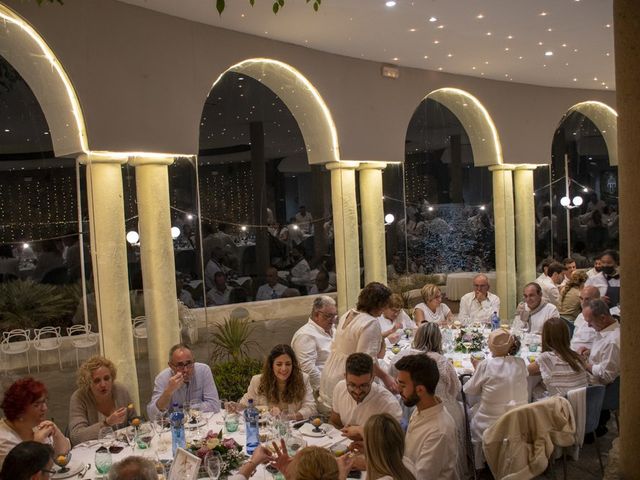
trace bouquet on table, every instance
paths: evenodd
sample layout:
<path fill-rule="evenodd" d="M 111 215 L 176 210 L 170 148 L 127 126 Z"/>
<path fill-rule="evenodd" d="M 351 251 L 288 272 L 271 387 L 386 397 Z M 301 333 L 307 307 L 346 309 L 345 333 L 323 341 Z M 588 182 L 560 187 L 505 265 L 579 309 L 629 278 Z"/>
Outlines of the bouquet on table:
<path fill-rule="evenodd" d="M 223 477 L 228 475 L 234 470 L 240 467 L 245 458 L 242 448 L 233 438 L 222 438 L 222 430 L 217 434 L 210 430 L 204 439 L 200 440 L 193 440 L 187 445 L 187 449 L 203 460 L 209 451 L 215 451 L 219 453 L 222 461 L 221 463 L 220 476 Z"/>
<path fill-rule="evenodd" d="M 468 327 L 460 329 L 459 333 L 455 341 L 455 351 L 460 352 L 468 353 L 482 350 L 484 345 L 484 339 L 483 330 Z"/>

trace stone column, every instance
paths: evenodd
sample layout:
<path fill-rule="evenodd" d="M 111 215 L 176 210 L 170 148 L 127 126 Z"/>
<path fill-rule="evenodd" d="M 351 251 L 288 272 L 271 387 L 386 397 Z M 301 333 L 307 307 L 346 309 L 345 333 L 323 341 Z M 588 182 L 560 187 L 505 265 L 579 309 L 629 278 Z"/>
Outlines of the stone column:
<path fill-rule="evenodd" d="M 148 347 L 151 379 L 167 366 L 169 348 L 180 341 L 179 325 L 176 293 L 173 242 L 170 231 L 171 227 L 168 176 L 168 166 L 174 162 L 172 157 L 132 157 L 129 162 L 135 168 L 140 237 L 140 250 L 144 292 L 144 302 L 147 321 Z"/>
<path fill-rule="evenodd" d="M 358 225 L 358 220 L 355 183 L 355 169 L 359 166 L 358 162 L 341 161 L 329 163 L 325 166 L 331 173 L 331 181 L 336 273 L 337 277 L 338 311 L 340 315 L 350 308 L 355 307 L 360 289 L 360 271 Z"/>
<path fill-rule="evenodd" d="M 380 282 L 386 285 L 387 281 L 385 237 L 382 173 L 387 164 L 382 163 L 362 163 L 359 167 L 360 198 L 362 221 L 362 231 L 364 266 L 364 278 L 365 284 L 374 281 Z"/>
<path fill-rule="evenodd" d="M 123 380 L 139 412 L 140 408 L 137 371 L 134 351 L 129 293 L 124 206 L 123 201 L 123 185 L 121 167 L 127 160 L 125 156 L 93 155 L 81 155 L 78 160 L 86 166 L 87 193 L 90 240 L 95 301 L 97 312 L 97 319 L 100 332 L 100 352 L 112 361 L 118 369 L 118 377 Z"/>
<path fill-rule="evenodd" d="M 488 168 L 492 171 L 493 183 L 493 197 L 495 240 L 495 249 L 497 280 L 497 294 L 501 300 L 500 317 L 507 319 L 511 319 L 515 313 L 516 301 L 515 243 L 514 220 L 514 208 L 512 175 L 515 165 L 495 165 Z"/>
<path fill-rule="evenodd" d="M 535 227 L 536 229 L 534 194 L 534 180 L 533 175 L 536 165 L 519 165 L 515 168 L 514 177 L 515 206 L 516 252 L 517 280 L 516 295 L 519 296 L 525 284 L 536 279 L 536 257 L 535 244 L 536 236 Z"/>
<path fill-rule="evenodd" d="M 616 102 L 618 110 L 619 201 L 620 215 L 621 295 L 625 312 L 637 312 L 640 308 L 640 282 L 636 273 L 640 267 L 640 257 L 637 253 L 637 240 L 640 236 L 640 214 L 638 210 L 640 203 L 640 191 L 638 187 L 637 170 L 640 165 L 640 112 L 638 105 L 640 101 L 640 66 L 638 62 L 640 39 L 640 18 L 637 0 L 614 0 L 614 29 L 616 80 Z M 640 428 L 640 411 L 637 406 L 640 395 L 640 371 L 637 364 L 636 354 L 640 349 L 640 322 L 634 321 L 632 314 L 628 321 L 623 320 L 621 324 L 621 430 L 620 435 L 622 471 L 621 478 L 636 478 L 640 469 Z"/>

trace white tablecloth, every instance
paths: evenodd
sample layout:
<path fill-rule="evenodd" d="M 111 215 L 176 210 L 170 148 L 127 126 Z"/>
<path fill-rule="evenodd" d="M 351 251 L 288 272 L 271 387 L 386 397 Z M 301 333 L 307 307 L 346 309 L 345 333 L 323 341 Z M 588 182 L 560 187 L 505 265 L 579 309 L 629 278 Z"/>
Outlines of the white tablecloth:
<path fill-rule="evenodd" d="M 456 301 L 460 300 L 463 295 L 472 291 L 473 291 L 473 277 L 481 272 L 460 272 L 458 273 L 451 273 L 447 275 L 446 286 L 446 293 L 447 299 Z M 487 277 L 491 286 L 492 286 L 491 290 L 495 292 L 496 286 L 496 272 L 486 272 L 485 274 Z"/>

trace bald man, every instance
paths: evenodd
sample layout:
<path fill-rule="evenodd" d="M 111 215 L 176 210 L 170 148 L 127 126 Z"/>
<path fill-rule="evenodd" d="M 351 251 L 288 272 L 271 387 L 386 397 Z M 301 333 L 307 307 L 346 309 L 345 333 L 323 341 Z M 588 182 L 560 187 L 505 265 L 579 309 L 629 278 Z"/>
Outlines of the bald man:
<path fill-rule="evenodd" d="M 571 350 L 578 351 L 584 349 L 591 349 L 596 333 L 596 331 L 588 325 L 582 312 L 576 318 L 574 322 L 574 332 L 571 341 Z M 597 286 L 584 286 L 584 284 L 580 290 L 580 296 L 581 306 L 583 309 L 593 300 L 599 299 L 601 295 Z"/>
<path fill-rule="evenodd" d="M 490 284 L 487 276 L 483 274 L 478 274 L 473 279 L 473 291 L 466 294 L 460 299 L 459 317 L 463 323 L 471 323 L 475 322 L 490 323 L 493 312 L 499 312 L 500 308 L 500 298 L 496 295 L 490 292 Z"/>

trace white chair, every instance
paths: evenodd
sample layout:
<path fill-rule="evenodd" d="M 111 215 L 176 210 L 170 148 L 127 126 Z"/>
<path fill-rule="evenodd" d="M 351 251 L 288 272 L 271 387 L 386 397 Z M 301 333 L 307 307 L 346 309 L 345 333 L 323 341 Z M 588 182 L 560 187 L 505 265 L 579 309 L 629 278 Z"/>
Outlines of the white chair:
<path fill-rule="evenodd" d="M 34 329 L 34 336 L 33 343 L 37 356 L 37 370 L 39 373 L 39 356 L 40 352 L 46 352 L 56 350 L 58 351 L 59 362 L 60 370 L 62 370 L 61 351 L 62 340 L 61 333 L 61 327 L 54 327 L 49 326 L 38 329 Z"/>
<path fill-rule="evenodd" d="M 0 349 L 3 355 L 7 355 L 9 356 L 24 353 L 26 354 L 28 372 L 30 373 L 29 349 L 30 347 L 30 334 L 28 330 L 22 329 L 14 329 L 7 332 L 3 332 L 2 337 L 2 341 L 0 345 Z M 7 365 L 3 362 L 3 368 L 6 374 L 7 369 Z"/>
<path fill-rule="evenodd" d="M 98 335 L 95 333 L 91 333 L 91 325 L 86 326 L 84 325 L 76 325 L 67 328 L 67 334 L 70 338 L 71 344 L 75 347 L 76 365 L 79 368 L 79 349 L 89 349 L 97 346 L 98 340 Z"/>
<path fill-rule="evenodd" d="M 133 335 L 135 340 L 136 358 L 139 358 L 139 339 L 148 339 L 147 332 L 147 320 L 145 316 L 139 316 L 133 319 L 132 329 Z"/>

